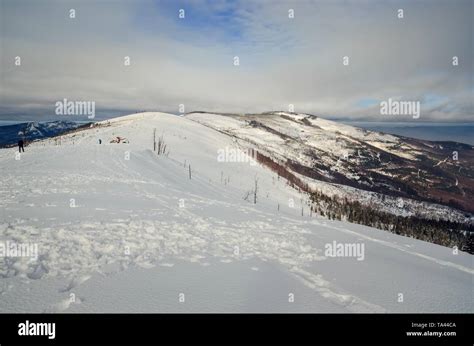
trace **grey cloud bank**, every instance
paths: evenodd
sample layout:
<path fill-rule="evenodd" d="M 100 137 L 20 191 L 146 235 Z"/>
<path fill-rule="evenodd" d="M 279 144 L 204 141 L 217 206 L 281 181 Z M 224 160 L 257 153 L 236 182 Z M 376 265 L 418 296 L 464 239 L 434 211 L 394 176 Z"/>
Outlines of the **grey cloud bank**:
<path fill-rule="evenodd" d="M 159 110 L 177 113 L 180 104 L 184 104 L 186 111 L 204 109 L 209 111 L 252 112 L 286 109 L 293 103 L 295 111 L 319 114 L 332 118 L 384 121 L 409 121 L 413 118 L 381 115 L 380 103 L 389 99 L 419 101 L 421 105 L 419 121 L 473 121 L 473 1 L 271 1 L 186 1 L 179 3 L 168 1 L 121 1 L 105 2 L 1 0 L 1 98 L 0 117 L 9 117 L 30 114 L 40 117 L 54 114 L 56 102 L 65 99 L 95 101 L 97 114 L 118 111 Z M 178 19 L 179 8 L 185 9 L 185 19 Z M 288 18 L 288 9 L 294 9 L 295 18 Z M 404 9 L 404 18 L 398 18 L 397 9 Z M 240 66 L 234 66 L 234 56 L 239 56 Z M 75 18 L 69 18 L 69 9 L 75 9 Z M 349 57 L 349 65 L 343 65 L 343 56 Z M 21 65 L 15 66 L 15 57 L 21 57 Z M 458 57 L 458 66 L 453 66 L 453 56 Z M 124 64 L 125 56 L 130 58 L 130 66 Z"/>

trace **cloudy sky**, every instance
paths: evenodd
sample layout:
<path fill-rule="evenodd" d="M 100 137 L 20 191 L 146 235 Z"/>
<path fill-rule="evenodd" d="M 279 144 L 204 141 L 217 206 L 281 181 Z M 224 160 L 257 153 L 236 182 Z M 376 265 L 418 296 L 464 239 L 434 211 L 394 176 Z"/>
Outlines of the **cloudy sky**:
<path fill-rule="evenodd" d="M 0 119 L 19 117 L 36 117 L 40 119 L 54 115 L 55 102 L 65 99 L 95 102 L 98 115 L 117 115 L 143 110 L 157 110 L 177 113 L 180 104 L 184 104 L 186 112 L 196 110 L 231 112 L 256 112 L 274 110 L 287 110 L 292 103 L 296 111 L 316 114 L 332 118 L 383 121 L 474 121 L 473 108 L 473 0 L 430 0 L 392 1 L 388 0 L 320 1 L 299 0 L 289 1 L 231 1 L 217 0 L 173 1 L 85 0 L 81 1 L 21 0 L 0 0 L 1 88 Z M 380 102 L 389 99 L 421 102 L 421 118 L 416 120 L 408 117 L 380 115 Z M 179 9 L 185 9 L 185 19 L 179 19 Z M 343 65 L 343 56 L 349 56 L 349 66 Z M 458 57 L 459 66 L 452 66 L 453 56 Z M 14 65 L 16 56 L 21 57 L 21 66 Z M 125 56 L 130 57 L 130 66 L 123 65 Z M 403 9 L 404 18 L 398 18 L 398 9 Z M 75 9 L 75 18 L 70 18 L 70 9 Z M 294 18 L 289 18 L 289 9 L 294 10 Z M 233 66 L 236 55 L 241 65 Z"/>

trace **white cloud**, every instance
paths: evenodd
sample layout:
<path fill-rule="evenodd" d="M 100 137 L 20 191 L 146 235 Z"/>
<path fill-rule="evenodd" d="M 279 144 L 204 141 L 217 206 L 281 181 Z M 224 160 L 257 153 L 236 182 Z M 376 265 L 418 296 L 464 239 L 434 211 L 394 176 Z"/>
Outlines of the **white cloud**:
<path fill-rule="evenodd" d="M 1 85 L 3 113 L 24 112 L 41 109 L 52 112 L 54 102 L 63 98 L 94 100 L 98 109 L 150 110 L 177 111 L 179 103 L 186 104 L 186 110 L 198 109 L 245 112 L 284 109 L 290 102 L 300 111 L 337 117 L 383 120 L 375 106 L 361 107 L 361 101 L 397 98 L 422 102 L 422 120 L 444 121 L 455 120 L 473 121 L 472 103 L 473 75 L 472 2 L 451 0 L 407 2 L 353 1 L 288 1 L 268 2 L 188 1 L 181 5 L 171 1 L 103 2 L 1 0 L 2 42 Z M 186 8 L 186 20 L 177 20 L 178 7 Z M 423 103 L 427 95 L 435 95 L 443 102 Z M 13 58 L 18 55 L 22 57 L 22 67 L 13 67 Z M 405 18 L 401 20 L 396 17 L 397 8 L 404 8 Z M 452 67 L 451 61 L 453 55 L 459 56 L 460 66 Z M 123 56 L 131 56 L 131 67 L 123 66 Z M 76 8 L 76 19 L 68 19 L 69 8 Z M 341 58 L 347 54 L 350 58 L 350 66 L 343 66 Z M 239 55 L 241 66 L 234 67 L 232 58 Z M 288 8 L 295 9 L 295 19 L 288 19 Z"/>

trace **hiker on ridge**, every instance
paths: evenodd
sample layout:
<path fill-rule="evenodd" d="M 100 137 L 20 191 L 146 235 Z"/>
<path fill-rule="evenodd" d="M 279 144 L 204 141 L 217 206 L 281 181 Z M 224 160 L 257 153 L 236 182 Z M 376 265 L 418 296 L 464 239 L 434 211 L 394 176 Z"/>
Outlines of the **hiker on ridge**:
<path fill-rule="evenodd" d="M 23 152 L 21 151 L 25 152 L 24 147 L 24 143 L 23 139 L 20 139 L 18 142 L 19 152 Z"/>

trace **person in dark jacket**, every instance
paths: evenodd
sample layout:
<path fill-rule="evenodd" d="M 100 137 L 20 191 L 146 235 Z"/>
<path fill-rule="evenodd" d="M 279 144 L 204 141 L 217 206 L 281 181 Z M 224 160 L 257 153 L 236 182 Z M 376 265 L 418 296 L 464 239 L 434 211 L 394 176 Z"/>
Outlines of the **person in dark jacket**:
<path fill-rule="evenodd" d="M 19 152 L 25 151 L 24 148 L 24 142 L 21 138 L 18 142 Z"/>

